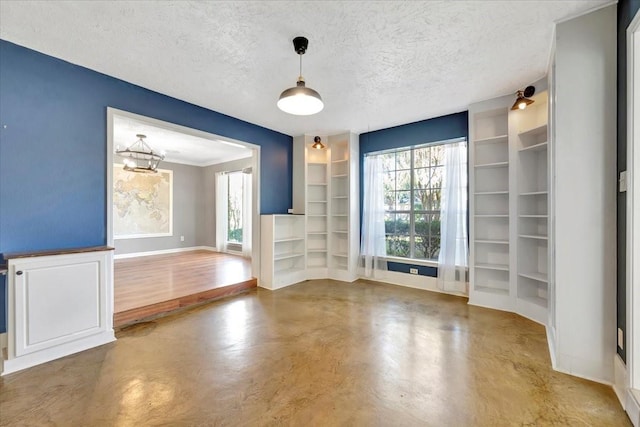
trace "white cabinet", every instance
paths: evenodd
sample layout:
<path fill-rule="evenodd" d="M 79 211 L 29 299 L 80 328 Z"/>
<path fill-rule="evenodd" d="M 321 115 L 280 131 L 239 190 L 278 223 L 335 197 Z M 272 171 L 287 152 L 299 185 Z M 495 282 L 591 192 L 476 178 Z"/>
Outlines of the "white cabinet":
<path fill-rule="evenodd" d="M 261 215 L 261 269 L 260 286 L 270 289 L 278 289 L 305 280 L 306 259 L 305 252 L 305 217 L 301 215 Z"/>
<path fill-rule="evenodd" d="M 8 358 L 4 363 L 3 375 L 106 343 L 114 340 L 113 325 L 113 262 L 111 249 L 99 251 L 40 256 L 8 258 Z"/>

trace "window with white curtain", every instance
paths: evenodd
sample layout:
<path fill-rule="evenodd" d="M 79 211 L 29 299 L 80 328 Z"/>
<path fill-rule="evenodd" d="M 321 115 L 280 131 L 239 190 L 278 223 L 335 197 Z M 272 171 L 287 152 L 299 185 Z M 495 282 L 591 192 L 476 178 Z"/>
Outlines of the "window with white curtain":
<path fill-rule="evenodd" d="M 438 260 L 441 243 L 441 212 L 442 192 L 446 163 L 445 148 L 447 144 L 459 143 L 461 140 L 452 140 L 402 148 L 369 154 L 382 159 L 385 215 L 385 239 L 387 256 L 423 260 Z M 466 162 L 463 168 L 465 187 L 466 185 Z"/>

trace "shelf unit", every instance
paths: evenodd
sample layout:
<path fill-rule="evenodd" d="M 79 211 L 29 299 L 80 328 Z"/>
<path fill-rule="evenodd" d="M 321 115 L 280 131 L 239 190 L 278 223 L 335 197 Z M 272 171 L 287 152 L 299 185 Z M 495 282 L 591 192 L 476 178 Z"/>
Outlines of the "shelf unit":
<path fill-rule="evenodd" d="M 305 217 L 301 215 L 261 215 L 261 286 L 270 289 L 276 289 L 305 280 L 306 269 L 305 234 Z"/>
<path fill-rule="evenodd" d="M 549 169 L 547 91 L 543 90 L 533 97 L 535 102 L 523 111 L 512 112 L 516 136 L 515 141 L 517 149 L 517 183 L 518 193 L 517 252 L 518 256 L 517 279 L 517 311 L 533 320 L 546 324 L 548 319 L 548 299 L 549 231 Z"/>
<path fill-rule="evenodd" d="M 470 110 L 469 134 L 470 138 L 469 155 L 471 167 L 469 185 L 470 195 L 470 240 L 471 244 L 470 263 L 470 303 L 506 309 L 509 305 L 510 291 L 510 197 L 509 192 L 510 152 L 508 130 L 508 107 L 499 102 L 492 102 Z"/>
<path fill-rule="evenodd" d="M 357 258 L 359 250 L 359 198 L 357 169 L 358 155 L 358 140 L 354 134 L 348 133 L 329 137 L 330 181 L 330 191 L 329 248 L 329 277 L 337 280 L 352 281 L 357 278 Z"/>

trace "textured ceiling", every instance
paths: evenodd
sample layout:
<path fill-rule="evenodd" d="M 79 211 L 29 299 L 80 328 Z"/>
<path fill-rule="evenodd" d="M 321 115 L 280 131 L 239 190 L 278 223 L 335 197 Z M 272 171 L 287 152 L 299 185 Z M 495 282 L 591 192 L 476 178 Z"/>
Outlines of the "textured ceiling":
<path fill-rule="evenodd" d="M 114 115 L 113 128 L 114 149 L 128 147 L 137 140 L 136 134 L 143 134 L 147 137 L 145 141 L 154 151 L 164 153 L 166 161 L 197 166 L 206 166 L 253 156 L 252 150 L 227 141 L 216 139 L 208 139 L 156 126 L 144 121 L 137 120 L 132 118 Z M 119 159 L 116 155 L 113 160 L 118 161 Z"/>
<path fill-rule="evenodd" d="M 0 34 L 1 38 L 127 81 L 232 116 L 292 135 L 315 132 L 326 134 L 349 130 L 359 133 L 465 110 L 470 103 L 513 92 L 545 75 L 555 22 L 611 1 L 550 1 L 509 1 L 317 2 L 295 1 L 227 2 L 175 1 L 4 1 L 0 2 Z M 320 93 L 326 105 L 321 113 L 308 117 L 291 116 L 278 110 L 275 104 L 281 91 L 294 85 L 298 74 L 298 59 L 290 41 L 300 34 L 311 40 L 303 62 L 307 85 Z"/>

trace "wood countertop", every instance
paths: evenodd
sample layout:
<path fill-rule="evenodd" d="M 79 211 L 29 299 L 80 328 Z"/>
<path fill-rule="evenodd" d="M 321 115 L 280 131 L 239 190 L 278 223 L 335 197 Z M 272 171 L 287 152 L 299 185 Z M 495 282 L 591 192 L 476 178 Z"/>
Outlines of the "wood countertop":
<path fill-rule="evenodd" d="M 96 246 L 92 247 L 73 248 L 63 249 L 57 249 L 49 250 L 33 251 L 9 253 L 3 254 L 4 260 L 33 257 L 56 255 L 60 255 L 84 253 L 104 251 L 110 251 L 115 249 L 113 247 L 105 246 Z M 2 269 L 2 265 L 0 265 L 0 270 Z M 6 265 L 5 267 L 5 274 L 6 272 Z"/>

